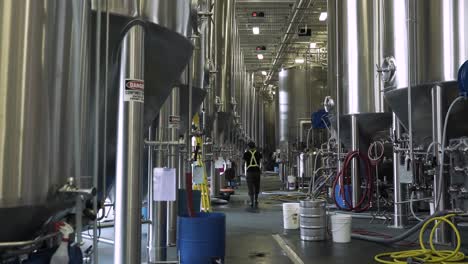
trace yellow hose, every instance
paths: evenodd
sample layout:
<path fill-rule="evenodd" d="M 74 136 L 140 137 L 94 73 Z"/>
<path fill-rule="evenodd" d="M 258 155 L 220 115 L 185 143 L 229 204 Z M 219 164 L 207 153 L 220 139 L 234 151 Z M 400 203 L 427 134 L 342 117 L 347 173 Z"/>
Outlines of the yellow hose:
<path fill-rule="evenodd" d="M 449 218 L 454 217 L 454 214 L 450 214 L 442 217 L 435 217 L 427 221 L 422 227 L 419 234 L 420 249 L 394 252 L 389 252 L 377 254 L 374 258 L 375 261 L 386 264 L 393 264 L 397 263 L 406 264 L 408 257 L 424 263 L 456 264 L 468 264 L 468 262 L 459 262 L 465 260 L 465 254 L 459 251 L 461 246 L 461 240 L 459 231 Z M 437 228 L 442 222 L 447 223 L 453 230 L 456 236 L 457 244 L 454 250 L 440 250 L 436 249 L 433 243 L 433 237 Z M 437 221 L 431 231 L 429 238 L 429 242 L 430 250 L 424 245 L 423 236 L 425 231 L 430 223 L 435 221 Z"/>

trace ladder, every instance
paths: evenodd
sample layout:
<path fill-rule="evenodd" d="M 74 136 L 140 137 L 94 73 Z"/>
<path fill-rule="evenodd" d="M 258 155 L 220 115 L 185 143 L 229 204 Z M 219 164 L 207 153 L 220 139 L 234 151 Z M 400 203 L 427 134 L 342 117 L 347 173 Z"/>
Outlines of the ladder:
<path fill-rule="evenodd" d="M 197 183 L 193 182 L 193 189 L 195 190 L 199 190 L 201 193 L 201 207 L 202 211 L 207 212 L 211 212 L 210 190 L 209 190 L 208 186 L 208 182 L 206 168 L 203 162 L 203 158 L 202 154 L 204 150 L 203 149 L 203 140 L 201 136 L 196 136 L 195 139 L 196 145 L 200 147 L 199 151 L 197 154 L 197 166 L 201 167 L 203 171 L 203 178 L 201 183 Z M 193 120 L 194 124 L 198 127 L 199 123 L 198 113 L 194 116 Z"/>

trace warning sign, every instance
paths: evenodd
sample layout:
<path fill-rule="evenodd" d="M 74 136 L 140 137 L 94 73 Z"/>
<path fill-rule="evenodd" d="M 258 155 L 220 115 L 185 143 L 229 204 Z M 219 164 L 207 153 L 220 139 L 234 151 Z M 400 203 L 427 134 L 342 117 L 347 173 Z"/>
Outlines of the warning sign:
<path fill-rule="evenodd" d="M 176 129 L 180 128 L 180 120 L 181 122 L 180 116 L 170 115 L 169 118 L 169 128 L 176 128 Z"/>
<path fill-rule="evenodd" d="M 125 88 L 124 101 L 136 102 L 140 102 L 143 103 L 144 101 L 144 82 L 143 80 L 135 79 L 126 79 L 125 82 Z"/>

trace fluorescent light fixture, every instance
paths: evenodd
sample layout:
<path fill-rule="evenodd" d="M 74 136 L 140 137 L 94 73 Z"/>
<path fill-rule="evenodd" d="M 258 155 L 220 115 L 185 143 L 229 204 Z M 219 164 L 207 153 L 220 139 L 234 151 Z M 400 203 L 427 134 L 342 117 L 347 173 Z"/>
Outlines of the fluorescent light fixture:
<path fill-rule="evenodd" d="M 264 76 L 268 75 L 267 74 L 267 72 L 265 71 L 261 71 L 261 74 Z"/>
<path fill-rule="evenodd" d="M 313 49 L 317 47 L 317 43 L 313 42 L 310 43 L 310 48 Z"/>
<path fill-rule="evenodd" d="M 252 30 L 254 35 L 258 35 L 260 32 L 260 31 L 259 27 L 253 27 Z"/>
<path fill-rule="evenodd" d="M 264 57 L 263 54 L 257 54 L 257 57 L 259 60 L 263 60 Z"/>
<path fill-rule="evenodd" d="M 300 64 L 304 63 L 305 62 L 304 58 L 296 58 L 295 61 L 295 63 Z"/>
<path fill-rule="evenodd" d="M 327 18 L 327 12 L 321 12 L 319 19 L 319 21 L 325 21 Z"/>

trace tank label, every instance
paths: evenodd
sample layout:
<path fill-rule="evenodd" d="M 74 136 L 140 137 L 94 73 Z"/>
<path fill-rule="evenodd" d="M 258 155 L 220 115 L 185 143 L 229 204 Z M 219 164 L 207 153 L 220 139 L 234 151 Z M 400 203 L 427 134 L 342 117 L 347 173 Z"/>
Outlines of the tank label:
<path fill-rule="evenodd" d="M 145 103 L 144 102 L 144 80 L 134 79 L 125 79 L 125 82 L 124 101 L 137 102 Z"/>
<path fill-rule="evenodd" d="M 181 120 L 180 116 L 172 115 L 170 115 L 169 118 L 169 128 L 173 128 L 178 129 L 180 128 L 180 124 Z"/>

